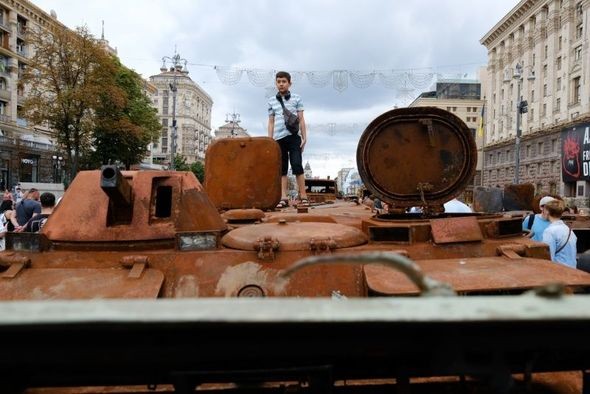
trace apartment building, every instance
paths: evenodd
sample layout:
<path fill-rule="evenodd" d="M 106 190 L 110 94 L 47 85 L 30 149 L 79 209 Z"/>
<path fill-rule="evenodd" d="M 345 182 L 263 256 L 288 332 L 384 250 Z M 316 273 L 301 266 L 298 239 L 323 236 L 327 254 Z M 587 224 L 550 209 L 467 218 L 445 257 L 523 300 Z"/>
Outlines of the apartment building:
<path fill-rule="evenodd" d="M 486 99 L 485 140 L 483 170 L 483 184 L 490 186 L 512 183 L 515 179 L 516 160 L 519 161 L 518 183 L 534 183 L 538 192 L 558 193 L 571 198 L 581 205 L 587 205 L 587 198 L 590 194 L 590 139 L 583 138 L 590 128 L 590 63 L 588 24 L 590 0 L 522 0 L 479 41 L 488 49 L 487 81 L 484 95 Z M 517 133 L 520 140 L 518 158 L 516 154 Z M 520 134 L 516 132 L 519 123 Z"/>
<path fill-rule="evenodd" d="M 213 139 L 211 132 L 211 111 L 213 102 L 210 96 L 196 83 L 188 76 L 189 72 L 180 66 L 168 69 L 162 66 L 159 74 L 150 77 L 149 82 L 156 88 L 151 94 L 152 103 L 157 109 L 162 125 L 161 137 L 157 143 L 152 144 L 150 148 L 152 159 L 152 164 L 160 164 L 167 165 L 171 162 L 172 154 L 173 123 L 175 119 L 177 124 L 176 154 L 184 156 L 188 164 L 198 161 L 204 161 L 206 149 Z"/>
<path fill-rule="evenodd" d="M 31 54 L 26 35 L 28 29 L 37 27 L 46 28 L 57 25 L 62 26 L 53 11 L 51 16 L 27 0 L 0 0 L 0 183 L 9 188 L 20 182 L 61 182 L 65 164 L 62 155 L 55 144 L 50 130 L 39 126 L 30 126 L 20 113 L 22 100 L 25 92 L 19 80 Z"/>

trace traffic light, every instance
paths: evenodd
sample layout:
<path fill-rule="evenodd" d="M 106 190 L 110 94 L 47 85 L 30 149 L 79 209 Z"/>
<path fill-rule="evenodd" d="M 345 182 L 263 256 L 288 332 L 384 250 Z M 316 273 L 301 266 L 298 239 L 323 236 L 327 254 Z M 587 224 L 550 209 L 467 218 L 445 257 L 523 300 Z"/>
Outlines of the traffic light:
<path fill-rule="evenodd" d="M 528 112 L 528 103 L 526 100 L 522 100 L 519 104 L 519 111 L 522 115 L 523 114 Z"/>

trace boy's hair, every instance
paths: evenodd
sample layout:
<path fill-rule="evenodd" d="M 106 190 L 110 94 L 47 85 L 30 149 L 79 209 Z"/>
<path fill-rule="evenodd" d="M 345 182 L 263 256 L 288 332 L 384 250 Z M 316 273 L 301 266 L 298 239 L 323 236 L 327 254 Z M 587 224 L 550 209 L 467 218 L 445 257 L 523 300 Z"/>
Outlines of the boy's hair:
<path fill-rule="evenodd" d="M 554 200 L 544 205 L 550 216 L 555 218 L 559 218 L 561 217 L 563 213 L 565 208 L 565 204 L 563 201 L 559 200 Z"/>
<path fill-rule="evenodd" d="M 48 207 L 46 208 L 54 207 L 55 205 L 55 197 L 54 193 L 46 192 L 42 194 L 41 193 L 40 200 L 42 207 Z"/>
<path fill-rule="evenodd" d="M 289 83 L 291 83 L 291 76 L 288 72 L 284 71 L 280 71 L 276 73 L 275 80 L 279 78 L 286 78 Z"/>

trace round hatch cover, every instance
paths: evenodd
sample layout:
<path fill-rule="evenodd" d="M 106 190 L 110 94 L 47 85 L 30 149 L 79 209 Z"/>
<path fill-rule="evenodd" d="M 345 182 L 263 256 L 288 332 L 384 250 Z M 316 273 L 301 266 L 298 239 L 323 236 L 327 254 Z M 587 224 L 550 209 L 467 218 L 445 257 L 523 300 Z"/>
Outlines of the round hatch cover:
<path fill-rule="evenodd" d="M 360 230 L 343 224 L 312 222 L 288 222 L 284 221 L 279 223 L 268 223 L 246 226 L 232 230 L 222 238 L 223 245 L 230 248 L 242 250 L 255 250 L 260 240 L 271 239 L 279 242 L 279 251 L 310 250 L 313 244 L 318 245 L 322 243 L 333 248 L 343 248 L 361 245 L 367 242 L 367 236 Z"/>
<path fill-rule="evenodd" d="M 449 112 L 435 107 L 413 107 L 391 110 L 381 115 L 371 122 L 361 136 L 357 150 L 357 166 L 364 185 L 376 196 L 396 207 L 429 206 L 440 205 L 460 194 L 473 178 L 477 162 L 477 149 L 472 132 L 461 119 Z"/>

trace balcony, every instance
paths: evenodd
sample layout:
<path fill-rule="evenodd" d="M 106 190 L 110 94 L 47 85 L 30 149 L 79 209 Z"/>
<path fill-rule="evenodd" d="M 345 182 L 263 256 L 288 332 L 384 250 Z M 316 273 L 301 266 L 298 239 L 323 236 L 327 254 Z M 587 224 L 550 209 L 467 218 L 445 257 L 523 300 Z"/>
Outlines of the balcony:
<path fill-rule="evenodd" d="M 7 123 L 11 123 L 11 120 L 9 116 L 4 114 L 0 114 L 0 122 Z"/>

